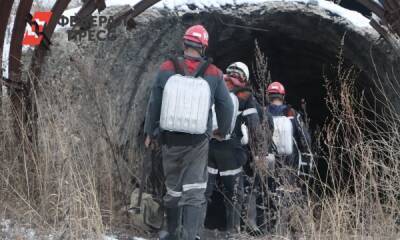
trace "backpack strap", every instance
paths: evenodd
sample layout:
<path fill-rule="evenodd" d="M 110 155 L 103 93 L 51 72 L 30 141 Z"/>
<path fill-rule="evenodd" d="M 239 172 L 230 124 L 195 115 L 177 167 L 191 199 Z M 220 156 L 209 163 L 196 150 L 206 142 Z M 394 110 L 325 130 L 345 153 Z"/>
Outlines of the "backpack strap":
<path fill-rule="evenodd" d="M 212 59 L 210 58 L 209 57 L 206 61 L 202 61 L 200 64 L 200 65 L 195 72 L 194 76 L 195 78 L 199 77 L 203 77 L 205 72 L 210 64 L 212 63 Z"/>
<path fill-rule="evenodd" d="M 180 57 L 178 58 L 180 66 L 183 66 L 183 74 L 181 75 L 186 76 L 190 76 L 190 74 L 188 70 L 187 65 L 185 63 L 185 59 L 182 57 Z"/>
<path fill-rule="evenodd" d="M 180 59 L 177 58 L 179 57 L 173 56 L 172 56 L 168 59 L 173 63 L 176 74 L 185 75 L 185 71 L 181 68 Z"/>

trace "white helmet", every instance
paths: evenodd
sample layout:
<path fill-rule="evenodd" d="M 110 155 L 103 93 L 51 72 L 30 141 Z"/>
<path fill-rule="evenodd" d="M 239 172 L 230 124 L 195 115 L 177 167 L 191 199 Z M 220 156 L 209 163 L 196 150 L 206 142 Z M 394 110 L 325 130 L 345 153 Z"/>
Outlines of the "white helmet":
<path fill-rule="evenodd" d="M 235 73 L 240 75 L 245 81 L 249 81 L 249 70 L 247 66 L 247 65 L 242 62 L 235 62 L 231 64 L 230 64 L 226 70 L 228 74 Z"/>

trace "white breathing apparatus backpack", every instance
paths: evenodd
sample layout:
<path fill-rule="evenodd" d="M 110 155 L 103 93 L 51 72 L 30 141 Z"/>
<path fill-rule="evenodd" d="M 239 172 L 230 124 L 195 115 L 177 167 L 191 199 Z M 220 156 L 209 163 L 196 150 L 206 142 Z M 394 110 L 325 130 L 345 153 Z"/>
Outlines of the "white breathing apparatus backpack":
<path fill-rule="evenodd" d="M 276 147 L 277 153 L 281 155 L 289 155 L 293 153 L 293 126 L 291 121 L 288 117 L 284 116 L 274 116 L 273 119 L 274 129 L 272 138 L 274 143 Z"/>
<path fill-rule="evenodd" d="M 160 128 L 167 131 L 180 132 L 192 134 L 204 134 L 207 130 L 208 117 L 210 108 L 211 96 L 211 91 L 208 82 L 201 77 L 207 68 L 210 62 L 203 62 L 195 72 L 193 76 L 189 75 L 185 65 L 184 66 L 184 74 L 179 66 L 177 59 L 171 59 L 175 66 L 176 74 L 170 77 L 167 81 L 163 91 L 160 119 Z"/>
<path fill-rule="evenodd" d="M 234 93 L 230 93 L 230 95 L 233 105 L 233 114 L 231 122 L 231 125 L 228 136 L 226 136 L 225 140 L 226 140 L 230 139 L 230 135 L 234 130 L 236 122 L 236 120 L 239 114 L 239 101 L 237 97 Z M 212 123 L 212 130 L 214 130 L 218 129 L 217 117 L 216 114 L 215 109 L 215 105 L 213 105 L 212 108 L 213 120 Z"/>

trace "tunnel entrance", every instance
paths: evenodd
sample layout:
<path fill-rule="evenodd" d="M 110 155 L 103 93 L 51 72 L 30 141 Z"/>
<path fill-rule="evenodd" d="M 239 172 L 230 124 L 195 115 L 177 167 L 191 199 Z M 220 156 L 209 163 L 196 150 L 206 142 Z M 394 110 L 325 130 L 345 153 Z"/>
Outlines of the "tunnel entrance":
<path fill-rule="evenodd" d="M 237 46 L 233 43 L 224 46 L 231 49 L 237 55 L 226 58 L 222 56 L 216 58 L 214 63 L 224 69 L 227 64 L 236 61 L 243 61 L 250 67 L 251 75 L 254 79 L 255 53 L 255 45 L 254 41 L 257 41 L 262 52 L 268 59 L 268 68 L 271 75 L 271 80 L 281 82 L 285 87 L 287 92 L 286 99 L 287 103 L 291 105 L 299 111 L 301 99 L 305 99 L 307 103 L 312 129 L 315 129 L 318 125 L 322 126 L 329 113 L 325 104 L 326 91 L 324 85 L 324 70 L 326 70 L 325 74 L 328 74 L 328 68 L 337 64 L 336 54 L 326 50 L 316 44 L 301 40 L 294 39 L 279 33 L 273 34 L 255 32 L 251 34 L 246 49 L 239 49 L 243 46 Z"/>
<path fill-rule="evenodd" d="M 358 44 L 354 33 L 349 33 L 345 27 L 327 21 L 325 27 L 321 22 L 326 21 L 313 15 L 301 16 L 295 13 L 286 13 L 282 12 L 269 15 L 260 20 L 252 20 L 240 19 L 230 16 L 216 14 L 202 17 L 202 22 L 210 31 L 210 47 L 207 54 L 213 58 L 215 64 L 223 70 L 232 62 L 241 61 L 247 64 L 250 69 L 251 79 L 255 79 L 255 41 L 257 41 L 260 49 L 268 60 L 268 67 L 272 81 L 279 81 L 284 85 L 287 91 L 286 101 L 296 109 L 300 110 L 301 99 L 305 99 L 307 103 L 307 111 L 309 115 L 311 131 L 321 127 L 329 116 L 329 111 L 325 103 L 326 92 L 325 85 L 325 79 L 335 79 L 336 75 L 335 68 L 339 62 L 338 55 L 342 46 L 344 53 L 349 52 L 344 57 L 344 67 L 354 66 L 361 69 L 360 65 L 366 64 L 359 61 L 359 55 L 352 59 L 353 53 L 349 50 Z M 370 92 L 374 89 L 369 73 L 360 70 L 359 78 L 363 83 L 356 83 L 360 91 Z M 317 27 L 312 23 L 316 21 L 320 22 Z M 185 17 L 190 19 L 194 20 L 190 17 Z"/>
<path fill-rule="evenodd" d="M 307 103 L 307 111 L 310 122 L 310 132 L 313 137 L 317 129 L 321 129 L 330 117 L 330 113 L 326 101 L 325 78 L 332 80 L 336 78 L 336 73 L 334 68 L 339 62 L 338 55 L 342 46 L 345 50 L 355 44 L 353 38 L 344 27 L 327 22 L 325 27 L 320 26 L 318 31 L 311 22 L 317 20 L 315 16 L 307 16 L 299 20 L 297 14 L 278 13 L 274 16 L 269 16 L 260 22 L 256 21 L 251 22 L 224 15 L 216 15 L 202 18 L 202 22 L 210 31 L 210 47 L 207 54 L 214 59 L 214 63 L 223 70 L 232 62 L 241 61 L 250 66 L 251 78 L 255 78 L 255 42 L 257 41 L 259 48 L 268 60 L 268 67 L 272 81 L 280 81 L 285 87 L 287 92 L 286 101 L 297 110 L 301 110 L 301 100 L 305 99 Z M 225 216 L 223 195 L 220 190 L 216 190 L 207 212 L 206 227 L 212 229 L 216 228 L 221 230 L 225 229 Z M 359 78 L 364 82 L 356 84 L 357 91 L 371 92 L 373 88 L 368 74 L 360 69 Z M 359 64 L 357 60 L 344 56 L 344 67 L 354 66 L 358 68 Z M 317 160 L 319 175 L 324 178 L 327 171 L 327 165 Z M 311 38 L 304 38 L 304 36 L 314 36 Z M 191 16 L 186 17 L 192 22 Z M 349 39 L 343 36 L 349 34 Z M 341 46 L 343 37 L 345 42 Z"/>

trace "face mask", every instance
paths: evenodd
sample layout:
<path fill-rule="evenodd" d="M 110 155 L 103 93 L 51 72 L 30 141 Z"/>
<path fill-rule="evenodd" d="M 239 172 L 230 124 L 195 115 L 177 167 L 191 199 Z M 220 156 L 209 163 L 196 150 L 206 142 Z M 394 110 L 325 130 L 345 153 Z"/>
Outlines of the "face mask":
<path fill-rule="evenodd" d="M 246 85 L 246 83 L 241 81 L 237 78 L 233 77 L 229 75 L 224 75 L 224 80 L 237 87 L 245 87 Z"/>

